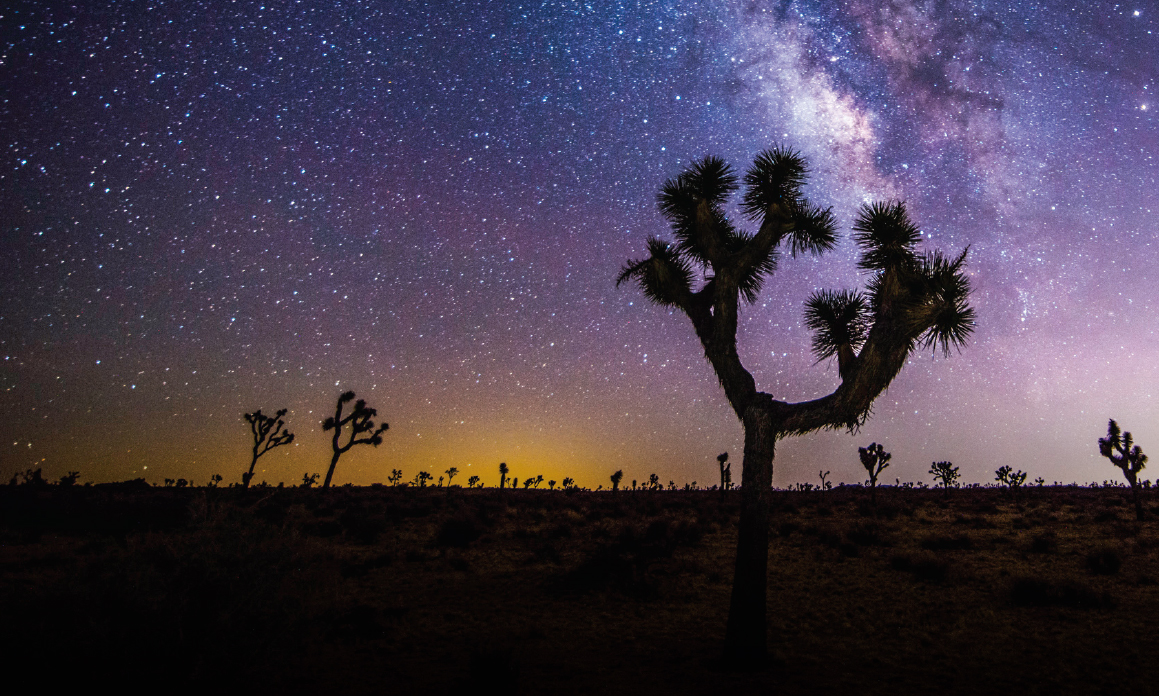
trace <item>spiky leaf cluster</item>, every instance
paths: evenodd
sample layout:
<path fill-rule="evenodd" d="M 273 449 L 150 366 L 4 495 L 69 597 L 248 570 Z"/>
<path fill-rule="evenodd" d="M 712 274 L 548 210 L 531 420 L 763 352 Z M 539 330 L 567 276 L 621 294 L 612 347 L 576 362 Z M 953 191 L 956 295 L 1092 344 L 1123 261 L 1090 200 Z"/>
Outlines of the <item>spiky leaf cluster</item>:
<path fill-rule="evenodd" d="M 813 293 L 806 303 L 805 324 L 814 333 L 812 348 L 819 361 L 835 356 L 843 346 L 855 350 L 859 349 L 864 341 L 870 326 L 871 315 L 866 297 L 859 292 L 845 291 L 820 290 Z"/>
<path fill-rule="evenodd" d="M 761 153 L 744 177 L 746 189 L 740 207 L 747 218 L 774 226 L 768 232 L 752 234 L 737 228 L 724 212 L 724 207 L 738 187 L 738 176 L 722 158 L 710 156 L 692 163 L 686 170 L 663 184 L 658 197 L 659 210 L 670 223 L 674 239 L 672 243 L 655 238 L 648 239 L 648 258 L 629 261 L 622 269 L 616 284 L 635 280 L 650 300 L 665 306 L 682 306 L 693 297 L 693 269 L 697 266 L 709 274 L 708 283 L 699 290 L 709 295 L 717 291 L 713 281 L 727 274 L 730 285 L 748 303 L 756 301 L 765 279 L 776 270 L 779 245 L 784 244 L 792 254 L 809 253 L 819 254 L 835 246 L 835 223 L 831 210 L 809 205 L 800 192 L 808 171 L 799 154 L 786 148 L 777 148 Z"/>

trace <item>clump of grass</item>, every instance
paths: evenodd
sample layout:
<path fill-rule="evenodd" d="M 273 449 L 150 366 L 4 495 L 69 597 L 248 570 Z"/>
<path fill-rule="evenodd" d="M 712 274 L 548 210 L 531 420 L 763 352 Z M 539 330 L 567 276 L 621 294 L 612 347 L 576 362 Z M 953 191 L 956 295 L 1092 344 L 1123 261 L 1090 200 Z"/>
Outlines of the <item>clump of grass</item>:
<path fill-rule="evenodd" d="M 1031 540 L 1029 549 L 1032 553 L 1049 554 L 1057 553 L 1058 549 L 1057 534 L 1052 530 L 1045 530 L 1034 535 Z"/>
<path fill-rule="evenodd" d="M 1118 573 L 1122 565 L 1122 556 L 1117 548 L 1110 546 L 1104 546 L 1095 549 L 1089 552 L 1086 557 L 1086 567 L 1092 573 L 1098 575 L 1113 575 Z"/>
<path fill-rule="evenodd" d="M 923 538 L 920 544 L 923 549 L 933 551 L 966 550 L 972 549 L 974 545 L 972 539 L 968 535 L 962 534 L 954 535 L 933 535 Z"/>
<path fill-rule="evenodd" d="M 446 520 L 439 528 L 435 536 L 434 542 L 437 547 L 444 548 L 450 547 L 459 548 L 467 548 L 482 535 L 482 529 L 478 522 L 470 517 L 455 517 Z"/>
<path fill-rule="evenodd" d="M 1087 585 L 1073 580 L 1056 581 L 1038 577 L 1022 576 L 1012 580 L 1009 593 L 1011 602 L 1016 606 L 1025 607 L 1061 607 L 1081 609 L 1112 609 L 1115 603 L 1108 592 L 1099 592 Z"/>
<path fill-rule="evenodd" d="M 949 574 L 950 563 L 946 560 L 929 553 L 920 553 L 914 554 L 901 553 L 893 555 L 890 559 L 890 566 L 895 570 L 911 573 L 915 579 L 926 582 L 939 583 L 945 581 Z"/>

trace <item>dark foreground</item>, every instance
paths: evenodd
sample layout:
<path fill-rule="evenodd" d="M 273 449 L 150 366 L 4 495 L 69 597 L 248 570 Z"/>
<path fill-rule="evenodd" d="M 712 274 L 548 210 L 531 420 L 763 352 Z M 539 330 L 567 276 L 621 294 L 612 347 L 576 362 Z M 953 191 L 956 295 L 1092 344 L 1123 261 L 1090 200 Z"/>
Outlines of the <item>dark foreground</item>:
<path fill-rule="evenodd" d="M 1148 522 L 1136 524 L 1126 489 L 1026 489 L 1018 499 L 997 489 L 883 491 L 875 514 L 862 489 L 775 493 L 769 586 L 771 656 L 766 669 L 738 675 L 720 668 L 739 495 L 722 500 L 717 492 L 583 492 L 365 488 L 305 489 L 172 489 L 117 484 L 88 487 L 0 487 L 0 644 L 9 683 L 116 682 L 128 689 L 247 691 L 252 693 L 795 694 L 1159 693 L 1159 503 L 1147 497 Z"/>

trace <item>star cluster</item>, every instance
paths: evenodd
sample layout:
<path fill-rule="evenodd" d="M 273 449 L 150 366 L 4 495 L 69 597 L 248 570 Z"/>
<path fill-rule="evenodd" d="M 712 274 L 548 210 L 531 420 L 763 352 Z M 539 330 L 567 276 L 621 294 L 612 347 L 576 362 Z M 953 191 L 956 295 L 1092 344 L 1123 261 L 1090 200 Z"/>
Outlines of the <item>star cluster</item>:
<path fill-rule="evenodd" d="M 1159 447 L 1157 308 L 1159 201 L 1159 24 L 1151 6 L 979 1 L 811 2 L 390 3 L 301 2 L 16 3 L 0 13 L 0 475 L 42 465 L 50 478 L 79 469 L 84 480 L 239 477 L 249 458 L 244 411 L 286 409 L 296 442 L 263 458 L 256 479 L 292 483 L 328 464 L 328 443 L 319 425 L 342 391 L 353 389 L 391 423 L 383 444 L 344 457 L 336 481 L 363 484 L 453 466 L 494 486 L 500 460 L 518 476 L 572 477 L 593 489 L 618 468 L 631 478 L 711 484 L 719 451 L 741 454 L 742 435 L 685 317 L 651 306 L 635 289 L 613 285 L 622 261 L 640 254 L 648 234 L 667 234 L 654 202 L 658 186 L 695 158 L 718 154 L 742 170 L 761 149 L 781 143 L 802 151 L 813 169 L 807 195 L 833 209 L 844 230 L 865 201 L 905 198 L 930 247 L 952 252 L 967 246 L 979 327 L 961 355 L 916 356 L 877 404 L 861 434 L 823 433 L 782 442 L 773 482 L 863 479 L 855 448 L 876 439 L 894 453 L 891 476 L 925 481 L 931 460 L 953 460 L 970 481 L 988 481 L 1002 464 L 1054 481 L 1114 478 L 1094 444 L 1113 416 L 1147 449 Z M 740 353 L 763 391 L 793 402 L 827 393 L 838 384 L 835 365 L 814 364 L 802 318 L 803 301 L 813 289 L 864 285 L 847 233 L 835 253 L 786 261 L 742 318 Z"/>

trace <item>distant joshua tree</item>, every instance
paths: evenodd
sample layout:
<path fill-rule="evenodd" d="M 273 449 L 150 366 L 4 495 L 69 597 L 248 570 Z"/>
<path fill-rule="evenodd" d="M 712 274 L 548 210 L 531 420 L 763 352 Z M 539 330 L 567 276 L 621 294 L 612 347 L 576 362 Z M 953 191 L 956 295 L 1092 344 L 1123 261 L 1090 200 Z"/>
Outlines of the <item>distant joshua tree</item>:
<path fill-rule="evenodd" d="M 995 471 L 996 476 L 995 480 L 1000 484 L 1008 487 L 1013 495 L 1017 495 L 1026 479 L 1027 474 L 1021 470 L 1015 471 L 1009 466 L 1003 466 Z"/>
<path fill-rule="evenodd" d="M 216 488 L 223 481 L 223 477 L 219 474 L 215 474 L 210 477 L 210 481 L 208 487 Z"/>
<path fill-rule="evenodd" d="M 315 473 L 311 474 L 307 473 L 303 475 L 301 487 L 304 488 L 310 488 L 314 486 L 317 482 L 318 478 L 320 477 L 320 473 Z"/>
<path fill-rule="evenodd" d="M 58 485 L 62 487 L 71 487 L 75 485 L 79 477 L 79 472 L 75 471 L 71 471 L 66 475 L 61 477 L 58 482 Z"/>
<path fill-rule="evenodd" d="M 859 455 L 862 465 L 868 472 L 871 491 L 871 504 L 876 506 L 876 487 L 878 478 L 881 472 L 888 467 L 892 454 L 884 451 L 883 445 L 873 442 L 867 447 L 858 448 Z"/>
<path fill-rule="evenodd" d="M 819 470 L 819 476 L 822 483 L 818 486 L 818 490 L 830 490 L 832 487 L 832 483 L 826 479 L 828 478 L 832 471 L 823 470 Z"/>
<path fill-rule="evenodd" d="M 452 478 L 459 473 L 458 469 L 456 467 L 452 467 L 445 471 L 445 473 L 447 476 L 447 485 L 450 489 Z"/>
<path fill-rule="evenodd" d="M 428 481 L 430 481 L 433 477 L 431 474 L 425 471 L 421 471 L 416 474 L 415 480 L 415 484 L 419 487 L 426 487 Z"/>
<path fill-rule="evenodd" d="M 658 490 L 662 490 L 663 487 L 659 480 L 658 474 L 652 473 L 649 477 L 648 490 L 653 491 Z"/>
<path fill-rule="evenodd" d="M 940 482 L 944 490 L 944 494 L 948 495 L 949 489 L 955 485 L 956 481 L 960 478 L 959 467 L 952 465 L 950 461 L 932 462 L 929 472 L 936 480 Z"/>
<path fill-rule="evenodd" d="M 1138 445 L 1133 445 L 1133 438 L 1130 432 L 1122 432 L 1114 419 L 1110 419 L 1108 426 L 1108 433 L 1106 438 L 1100 438 L 1098 442 L 1100 454 L 1108 459 L 1116 466 L 1122 470 L 1131 488 L 1138 522 L 1144 520 L 1144 512 L 1139 495 L 1138 473 L 1144 469 L 1148 458 Z"/>
<path fill-rule="evenodd" d="M 468 488 L 472 488 L 481 487 L 480 477 L 476 475 L 472 475 L 467 481 Z"/>
<path fill-rule="evenodd" d="M 339 457 L 356 445 L 368 444 L 376 447 L 382 443 L 382 435 L 389 427 L 386 422 L 376 427 L 372 419 L 378 414 L 375 409 L 368 407 L 363 399 L 357 400 L 351 412 L 345 416 L 342 415 L 344 405 L 354 400 L 355 394 L 352 390 L 339 395 L 335 415 L 326 419 L 322 425 L 324 432 L 333 430 L 332 445 L 333 455 L 322 489 L 329 489 Z M 349 425 L 350 427 L 349 438 L 345 444 L 340 443 L 343 431 Z M 359 438 L 362 433 L 369 433 L 365 437 Z"/>
<path fill-rule="evenodd" d="M 623 474 L 622 470 L 618 470 L 610 476 L 610 480 L 612 484 L 612 488 L 613 492 L 618 491 L 620 482 L 623 478 Z"/>
<path fill-rule="evenodd" d="M 570 489 L 575 486 L 574 481 L 571 477 L 566 477 L 561 481 L 562 488 L 566 489 Z"/>
<path fill-rule="evenodd" d="M 720 487 L 722 500 L 726 490 L 731 487 L 731 464 L 728 464 L 729 455 L 727 451 L 717 456 L 720 473 L 720 478 L 721 482 Z"/>
<path fill-rule="evenodd" d="M 547 481 L 549 488 L 549 490 L 554 490 L 555 484 L 556 486 L 556 481 L 554 480 L 549 480 Z"/>
<path fill-rule="evenodd" d="M 832 394 L 801 403 L 783 402 L 757 390 L 753 376 L 741 363 L 736 345 L 740 302 L 755 303 L 766 280 L 777 268 L 781 246 L 793 254 L 820 254 L 837 246 L 833 212 L 813 205 L 802 195 L 808 169 L 801 155 L 780 146 L 759 154 L 745 176 L 740 213 L 760 226 L 755 232 L 742 231 L 725 211 L 729 198 L 741 185 L 731 167 L 719 157 L 705 157 L 662 185 L 658 205 L 672 227 L 674 243 L 653 237 L 647 241 L 648 256 L 627 262 L 616 281 L 638 283 L 646 298 L 659 305 L 679 310 L 688 317 L 745 433 L 742 499 L 735 570 L 724 651 L 730 662 L 744 666 L 763 662 L 766 656 L 769 515 L 775 443 L 782 438 L 832 428 L 855 429 L 866 421 L 872 404 L 919 347 L 961 348 L 974 328 L 974 310 L 968 305 L 969 281 L 964 271 L 965 253 L 951 259 L 939 253 L 920 254 L 916 247 L 922 236 L 901 202 L 866 204 L 854 222 L 854 238 L 861 249 L 860 268 L 871 273 L 867 292 L 819 290 L 806 302 L 805 323 L 814 333 L 813 350 L 819 359 L 836 358 L 840 384 Z"/>
<path fill-rule="evenodd" d="M 532 488 L 536 488 L 543 483 L 544 479 L 543 475 L 537 475 L 532 482 Z"/>
<path fill-rule="evenodd" d="M 507 477 L 509 471 L 508 467 L 506 463 L 500 463 L 499 468 L 500 475 L 501 475 L 499 488 L 502 489 L 504 488 Z"/>
<path fill-rule="evenodd" d="M 398 469 L 392 469 L 391 475 L 388 478 L 388 482 L 393 486 L 398 486 L 402 479 L 403 475 L 402 471 Z"/>
<path fill-rule="evenodd" d="M 253 440 L 252 457 L 248 471 L 243 473 L 243 487 L 248 488 L 254 475 L 254 470 L 259 457 L 278 446 L 287 445 L 294 441 L 295 435 L 287 430 L 283 431 L 284 424 L 283 416 L 287 413 L 287 409 L 278 410 L 273 417 L 265 416 L 260 409 L 252 413 L 243 414 L 244 419 L 249 423 Z"/>

